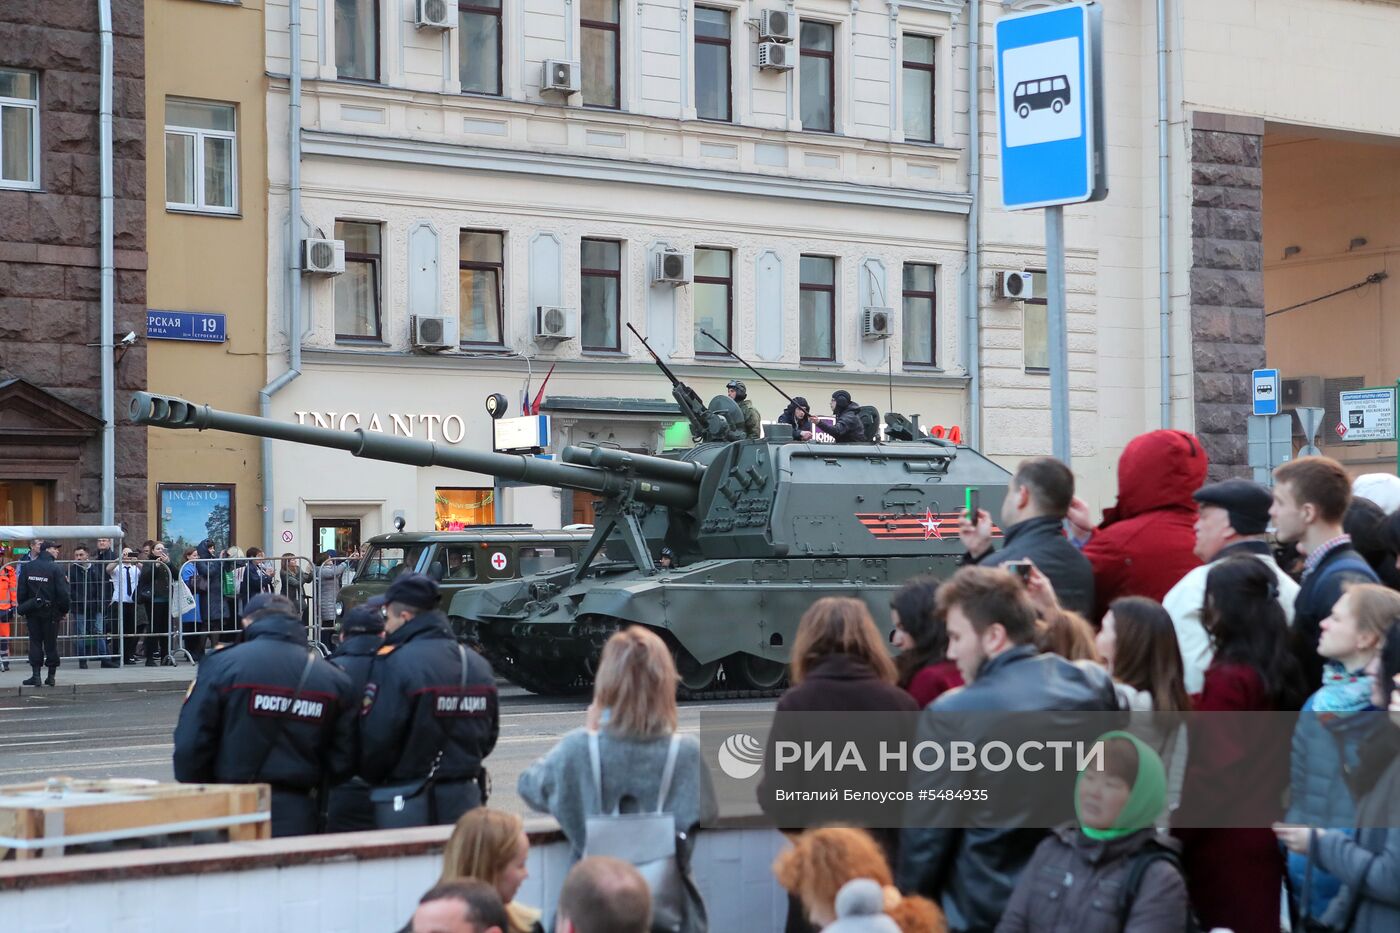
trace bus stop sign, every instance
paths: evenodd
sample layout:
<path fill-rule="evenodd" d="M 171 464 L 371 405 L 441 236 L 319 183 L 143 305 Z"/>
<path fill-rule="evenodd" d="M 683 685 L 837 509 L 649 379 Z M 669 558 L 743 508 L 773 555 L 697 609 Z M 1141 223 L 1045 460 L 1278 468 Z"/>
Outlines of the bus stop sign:
<path fill-rule="evenodd" d="M 1107 193 L 1102 107 L 1101 50 L 1101 6 L 1088 2 L 1005 16 L 995 26 L 997 91 L 1003 202 L 1008 211 L 1104 199 Z"/>

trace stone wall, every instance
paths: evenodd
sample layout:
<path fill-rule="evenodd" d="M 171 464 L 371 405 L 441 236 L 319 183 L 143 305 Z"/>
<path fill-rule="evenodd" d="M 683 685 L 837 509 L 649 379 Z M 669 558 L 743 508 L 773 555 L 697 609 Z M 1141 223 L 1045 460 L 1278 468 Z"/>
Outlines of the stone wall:
<path fill-rule="evenodd" d="M 100 294 L 99 49 L 97 5 L 89 0 L 56 0 L 46 3 L 0 3 L 0 64 L 40 72 L 40 191 L 0 190 L 0 377 L 21 377 L 95 417 L 100 417 L 100 347 Z M 113 10 L 114 50 L 114 214 L 116 279 L 114 320 L 118 338 L 131 330 L 144 339 L 146 290 L 144 31 L 142 0 L 115 0 Z M 146 536 L 146 429 L 123 423 L 130 391 L 146 387 L 146 354 L 143 339 L 116 354 L 116 517 L 138 541 Z M 74 492 L 80 524 L 100 519 L 101 434 L 88 441 L 82 456 L 80 488 Z"/>
<path fill-rule="evenodd" d="M 1191 140 L 1192 178 L 1192 266 L 1190 276 L 1191 320 L 1196 431 L 1211 458 L 1210 480 L 1234 476 L 1249 477 L 1246 437 L 1247 420 L 1252 409 L 1250 372 L 1265 365 L 1262 248 L 1262 119 L 1194 113 Z"/>

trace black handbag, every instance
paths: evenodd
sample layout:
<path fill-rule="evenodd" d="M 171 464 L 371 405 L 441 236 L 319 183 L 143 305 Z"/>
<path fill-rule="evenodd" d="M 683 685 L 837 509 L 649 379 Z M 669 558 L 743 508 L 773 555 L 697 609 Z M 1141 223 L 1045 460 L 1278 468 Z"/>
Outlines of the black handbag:
<path fill-rule="evenodd" d="M 436 799 L 432 791 L 440 765 L 450 738 L 446 728 L 440 724 L 442 739 L 427 775 L 422 778 L 403 783 L 371 787 L 369 798 L 374 810 L 375 826 L 381 829 L 437 825 Z M 459 642 L 456 646 L 459 653 L 461 667 L 459 686 L 464 692 L 467 686 L 468 662 L 465 649 Z"/>

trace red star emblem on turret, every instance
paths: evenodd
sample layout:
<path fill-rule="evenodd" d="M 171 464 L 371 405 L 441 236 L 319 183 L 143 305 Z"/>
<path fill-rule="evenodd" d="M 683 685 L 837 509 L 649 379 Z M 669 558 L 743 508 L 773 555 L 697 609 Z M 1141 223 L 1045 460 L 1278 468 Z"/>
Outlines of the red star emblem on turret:
<path fill-rule="evenodd" d="M 939 520 L 932 514 L 931 510 L 927 510 L 923 519 L 919 524 L 924 530 L 924 540 L 933 539 L 941 540 L 941 535 L 939 529 Z"/>

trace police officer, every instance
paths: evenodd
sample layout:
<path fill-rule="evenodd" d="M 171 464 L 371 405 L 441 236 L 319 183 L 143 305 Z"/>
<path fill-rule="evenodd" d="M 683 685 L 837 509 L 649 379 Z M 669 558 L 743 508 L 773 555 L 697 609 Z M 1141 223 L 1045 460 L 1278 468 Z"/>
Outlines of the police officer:
<path fill-rule="evenodd" d="M 761 417 L 747 396 L 746 384 L 739 380 L 731 380 L 727 385 L 727 394 L 739 406 L 744 418 L 744 429 L 747 436 L 753 439 L 758 439 L 761 435 Z"/>
<path fill-rule="evenodd" d="M 319 787 L 346 778 L 353 768 L 353 727 L 358 708 L 349 677 L 308 646 L 307 632 L 292 601 L 280 595 L 258 594 L 243 608 L 241 641 L 205 656 L 183 705 L 174 734 L 174 772 L 179 782 L 268 783 L 271 787 L 273 836 L 302 835 L 317 832 Z"/>
<path fill-rule="evenodd" d="M 328 659 L 350 677 L 354 697 L 363 697 L 373 661 L 384 640 L 383 596 L 351 609 L 342 620 L 339 645 Z M 331 788 L 328 798 L 326 832 L 349 832 L 375 829 L 373 810 L 369 797 L 369 785 L 357 776 Z"/>
<path fill-rule="evenodd" d="M 57 669 L 60 663 L 57 644 L 57 623 L 70 609 L 70 594 L 66 571 L 55 563 L 61 544 L 53 541 L 40 541 L 35 544 L 31 559 L 19 564 L 17 578 L 16 611 L 26 619 L 29 638 L 29 661 L 33 676 L 21 682 L 27 686 L 40 686 L 41 668 L 47 665 L 48 677 L 41 683 L 55 687 Z"/>
<path fill-rule="evenodd" d="M 468 810 L 484 803 L 484 761 L 496 744 L 499 728 L 498 698 L 491 666 L 480 655 L 458 643 L 443 612 L 437 610 L 439 586 L 424 574 L 406 574 L 396 579 L 384 593 L 387 636 L 375 659 L 365 691 L 359 729 L 359 774 L 372 785 L 371 795 L 379 828 L 453 823 Z"/>

